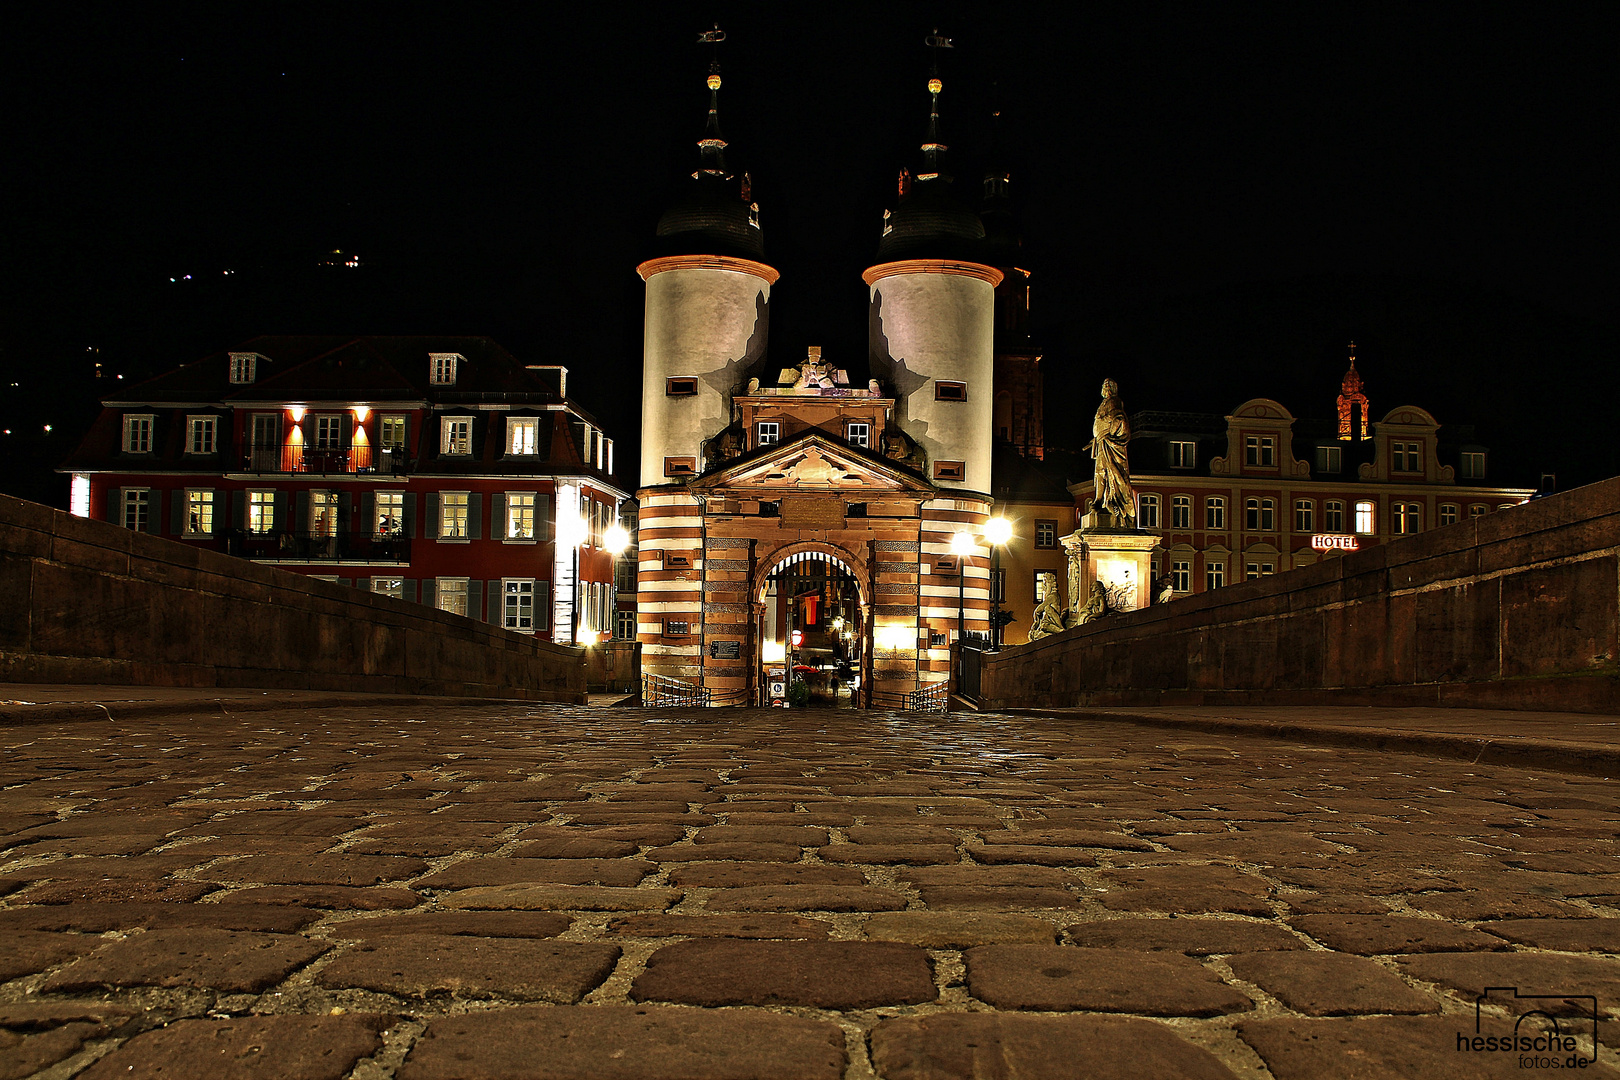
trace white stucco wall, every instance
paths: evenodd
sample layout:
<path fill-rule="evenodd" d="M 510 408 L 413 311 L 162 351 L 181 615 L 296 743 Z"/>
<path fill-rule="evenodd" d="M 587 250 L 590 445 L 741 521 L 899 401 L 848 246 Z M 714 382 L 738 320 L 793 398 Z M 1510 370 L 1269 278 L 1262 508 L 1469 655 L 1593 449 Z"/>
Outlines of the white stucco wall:
<path fill-rule="evenodd" d="M 765 352 L 770 284 L 760 276 L 739 270 L 678 267 L 651 273 L 646 280 L 644 345 L 641 486 L 665 484 L 664 458 L 686 456 L 696 458 L 701 469 L 702 444 L 729 425 L 729 395 L 751 362 Z M 671 376 L 690 376 L 699 380 L 696 397 L 668 397 L 665 382 Z"/>
<path fill-rule="evenodd" d="M 881 277 L 869 286 L 874 312 L 870 350 L 875 376 L 892 385 L 902 399 L 896 407 L 901 428 L 926 450 L 930 464 L 938 460 L 961 460 L 967 464 L 963 482 L 935 481 L 942 486 L 990 492 L 993 410 L 994 287 L 989 281 L 967 274 L 920 272 Z M 935 382 L 944 380 L 967 383 L 967 401 L 936 401 Z"/>

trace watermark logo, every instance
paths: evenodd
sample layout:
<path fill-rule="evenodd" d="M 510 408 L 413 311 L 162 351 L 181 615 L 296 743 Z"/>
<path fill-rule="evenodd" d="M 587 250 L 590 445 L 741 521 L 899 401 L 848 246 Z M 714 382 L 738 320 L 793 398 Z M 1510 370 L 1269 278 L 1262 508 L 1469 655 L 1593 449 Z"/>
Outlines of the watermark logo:
<path fill-rule="evenodd" d="M 1567 994 L 1521 994 L 1517 987 L 1487 987 L 1476 999 L 1474 1035 L 1458 1032 L 1456 1050 L 1464 1053 L 1516 1054 L 1518 1067 L 1525 1069 L 1585 1069 L 1596 1061 L 1598 1006 L 1595 995 Z M 1499 1030 L 1507 1021 L 1484 1012 L 1487 1003 L 1501 1004 L 1518 1014 L 1510 1031 Z M 1587 1039 L 1591 1048 L 1589 1054 L 1579 1049 L 1581 1038 Z"/>

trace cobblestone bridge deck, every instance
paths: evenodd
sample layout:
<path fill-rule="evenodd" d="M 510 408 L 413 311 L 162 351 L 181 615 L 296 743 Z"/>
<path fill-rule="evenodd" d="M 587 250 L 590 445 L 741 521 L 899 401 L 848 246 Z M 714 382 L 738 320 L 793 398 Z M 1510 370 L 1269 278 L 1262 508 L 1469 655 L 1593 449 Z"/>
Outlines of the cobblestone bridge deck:
<path fill-rule="evenodd" d="M 1601 775 L 1080 718 L 438 705 L 415 703 L 41 722 L 1 728 L 0 1077 L 619 1078 L 626 1080 L 944 1080 L 948 1078 L 1534 1076 L 1519 1054 L 1458 1048 L 1465 1037 L 1512 1034 L 1518 1013 L 1552 1012 L 1576 1049 L 1539 1059 L 1598 1058 L 1582 1075 L 1617 1076 L 1620 910 L 1615 784 Z M 1518 1032 L 1543 1036 L 1553 1021 L 1532 1015 Z"/>

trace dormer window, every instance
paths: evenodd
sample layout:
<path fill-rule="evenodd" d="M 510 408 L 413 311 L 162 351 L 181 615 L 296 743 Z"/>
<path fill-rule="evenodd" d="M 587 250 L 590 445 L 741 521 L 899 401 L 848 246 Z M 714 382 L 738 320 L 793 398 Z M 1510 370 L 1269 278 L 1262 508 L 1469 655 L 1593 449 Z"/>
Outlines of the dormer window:
<path fill-rule="evenodd" d="M 230 383 L 239 385 L 254 383 L 256 376 L 256 364 L 259 354 L 251 352 L 230 352 L 229 357 L 230 364 L 229 375 Z"/>
<path fill-rule="evenodd" d="M 1245 464 L 1250 466 L 1269 467 L 1275 467 L 1275 439 L 1270 436 L 1258 436 L 1250 435 L 1245 438 Z"/>
<path fill-rule="evenodd" d="M 508 454 L 515 456 L 531 456 L 537 453 L 538 422 L 537 418 L 528 418 L 510 417 L 507 422 L 508 432 Z"/>
<path fill-rule="evenodd" d="M 448 386 L 456 384 L 457 374 L 457 361 L 463 358 L 458 354 L 452 353 L 430 353 L 430 381 L 432 385 Z"/>
<path fill-rule="evenodd" d="M 149 414 L 125 415 L 123 423 L 123 448 L 125 453 L 146 454 L 151 453 L 153 448 L 152 444 L 154 416 Z"/>

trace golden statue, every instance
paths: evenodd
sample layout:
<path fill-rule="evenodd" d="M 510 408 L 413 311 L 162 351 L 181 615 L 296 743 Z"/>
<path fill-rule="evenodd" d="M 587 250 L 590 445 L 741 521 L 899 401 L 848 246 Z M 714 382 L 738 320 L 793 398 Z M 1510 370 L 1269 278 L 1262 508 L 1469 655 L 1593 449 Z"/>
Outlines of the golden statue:
<path fill-rule="evenodd" d="M 1065 610 L 1060 600 L 1056 573 L 1044 572 L 1039 575 L 1042 582 L 1044 598 L 1033 613 L 1031 628 L 1028 634 L 1028 640 L 1032 642 L 1062 631 L 1068 628 L 1065 624 Z"/>
<path fill-rule="evenodd" d="M 1102 401 L 1094 417 L 1094 438 L 1085 448 L 1094 456 L 1094 510 L 1108 513 L 1116 526 L 1135 527 L 1135 494 L 1129 478 L 1127 447 L 1130 436 L 1129 420 L 1119 396 L 1117 382 L 1108 378 L 1102 385 Z"/>

